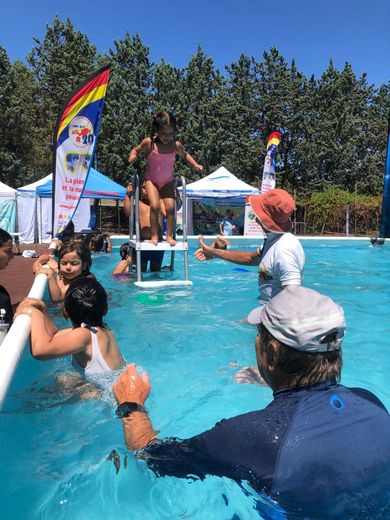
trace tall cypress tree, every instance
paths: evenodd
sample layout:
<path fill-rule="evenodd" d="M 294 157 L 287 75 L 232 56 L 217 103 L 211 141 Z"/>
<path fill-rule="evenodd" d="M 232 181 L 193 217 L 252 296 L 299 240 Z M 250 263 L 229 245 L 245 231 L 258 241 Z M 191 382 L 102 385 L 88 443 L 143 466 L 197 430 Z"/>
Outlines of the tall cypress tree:
<path fill-rule="evenodd" d="M 185 146 L 205 168 L 205 173 L 208 173 L 220 165 L 223 156 L 224 136 L 224 129 L 221 123 L 223 116 L 222 76 L 219 71 L 215 70 L 212 58 L 207 57 L 199 45 L 197 51 L 183 71 L 183 78 L 181 84 L 181 90 L 180 103 L 178 107 L 179 131 L 179 136 Z M 178 174 L 184 174 L 190 181 L 199 178 L 199 173 L 190 170 L 184 163 L 179 163 L 177 168 Z"/>
<path fill-rule="evenodd" d="M 242 54 L 237 62 L 233 62 L 230 66 L 226 67 L 227 75 L 225 81 L 225 87 L 226 91 L 223 118 L 220 123 L 227 133 L 223 150 L 223 161 L 227 168 L 233 172 L 239 178 L 259 186 L 260 157 L 262 142 L 260 131 L 260 116 L 256 96 L 256 76 L 253 59 Z"/>
<path fill-rule="evenodd" d="M 36 118 L 35 91 L 35 84 L 31 73 L 23 63 L 18 61 L 11 65 L 4 49 L 0 47 L 0 180 L 13 187 L 18 187 L 31 177 L 35 167 L 36 157 L 35 135 L 31 130 Z"/>
<path fill-rule="evenodd" d="M 58 116 L 63 105 L 73 89 L 96 67 L 96 47 L 89 42 L 89 38 L 73 27 L 71 20 L 67 18 L 65 24 L 56 16 L 52 25 L 47 25 L 46 33 L 42 41 L 34 37 L 35 46 L 29 55 L 28 60 L 37 83 L 37 95 L 39 110 L 36 127 L 34 131 L 42 149 L 39 170 L 47 172 L 52 169 L 52 144 L 54 128 Z"/>
<path fill-rule="evenodd" d="M 175 114 L 180 109 L 181 85 L 183 74 L 181 70 L 167 63 L 162 59 L 159 64 L 154 64 L 153 79 L 153 84 L 151 104 L 153 113 L 163 111 L 171 112 Z"/>
<path fill-rule="evenodd" d="M 123 40 L 114 41 L 115 48 L 109 51 L 109 57 L 111 64 L 111 75 L 104 109 L 100 136 L 97 147 L 98 167 L 106 174 L 118 182 L 125 184 L 131 174 L 136 172 L 141 173 L 143 168 L 143 162 L 138 162 L 130 168 L 128 161 L 130 149 L 138 144 L 144 137 L 148 135 L 151 124 L 151 116 L 150 101 L 152 81 L 152 66 L 149 60 L 149 49 L 143 43 L 138 34 L 132 37 L 127 33 Z"/>

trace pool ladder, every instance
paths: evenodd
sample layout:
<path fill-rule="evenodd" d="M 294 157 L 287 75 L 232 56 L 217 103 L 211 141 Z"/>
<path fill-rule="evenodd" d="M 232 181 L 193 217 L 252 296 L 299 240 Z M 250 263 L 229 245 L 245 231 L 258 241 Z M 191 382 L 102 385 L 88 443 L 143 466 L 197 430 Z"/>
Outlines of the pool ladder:
<path fill-rule="evenodd" d="M 156 245 L 152 244 L 150 240 L 141 240 L 139 213 L 140 187 L 139 177 L 136 173 L 132 178 L 133 190 L 130 199 L 129 234 L 129 246 L 134 248 L 136 252 L 136 279 L 135 286 L 142 288 L 157 288 L 167 286 L 187 285 L 185 286 L 193 285 L 189 278 L 188 255 L 187 222 L 186 182 L 184 176 L 181 176 L 182 200 L 183 215 L 182 222 L 182 241 L 178 241 L 175 246 L 172 246 L 165 241 L 160 242 Z M 184 280 L 166 280 L 142 281 L 141 260 L 141 251 L 171 251 L 170 271 L 174 271 L 175 252 L 183 252 L 184 264 Z M 177 212 L 175 203 L 175 216 L 173 236 L 176 240 L 176 224 Z M 135 238 L 133 233 L 134 227 L 135 223 Z"/>

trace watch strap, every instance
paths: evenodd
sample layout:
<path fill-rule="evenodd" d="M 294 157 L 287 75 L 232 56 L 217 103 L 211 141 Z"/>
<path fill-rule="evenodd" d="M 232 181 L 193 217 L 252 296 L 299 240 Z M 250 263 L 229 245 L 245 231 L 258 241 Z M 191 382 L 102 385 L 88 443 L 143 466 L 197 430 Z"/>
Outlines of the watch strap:
<path fill-rule="evenodd" d="M 117 407 L 115 412 L 118 418 L 123 418 L 128 417 L 131 413 L 136 412 L 138 412 L 147 413 L 146 409 L 141 405 L 137 403 L 133 402 L 124 402 Z"/>

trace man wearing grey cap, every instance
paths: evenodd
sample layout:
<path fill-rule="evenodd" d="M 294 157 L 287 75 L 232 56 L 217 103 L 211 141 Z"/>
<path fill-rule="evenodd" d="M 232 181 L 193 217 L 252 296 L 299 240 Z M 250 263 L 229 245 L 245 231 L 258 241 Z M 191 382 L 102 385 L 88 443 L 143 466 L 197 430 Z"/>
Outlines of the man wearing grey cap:
<path fill-rule="evenodd" d="M 129 365 L 112 387 L 118 403 L 117 414 L 123 421 L 126 444 L 131 450 L 141 450 L 137 457 L 145 458 L 148 466 L 160 476 L 193 477 L 205 478 L 207 474 L 228 477 L 239 482 L 246 481 L 259 496 L 256 507 L 265 518 L 345 519 L 350 518 L 390 518 L 390 417 L 381 401 L 369 391 L 359 388 L 348 388 L 339 384 L 342 362 L 341 344 L 345 330 L 344 310 L 329 298 L 313 290 L 299 286 L 291 286 L 282 291 L 262 308 L 256 341 L 256 358 L 261 375 L 273 391 L 273 401 L 264 409 L 222 420 L 209 430 L 186 440 L 174 439 L 158 440 L 144 406 L 151 389 L 147 373 L 138 374 L 135 365 Z"/>

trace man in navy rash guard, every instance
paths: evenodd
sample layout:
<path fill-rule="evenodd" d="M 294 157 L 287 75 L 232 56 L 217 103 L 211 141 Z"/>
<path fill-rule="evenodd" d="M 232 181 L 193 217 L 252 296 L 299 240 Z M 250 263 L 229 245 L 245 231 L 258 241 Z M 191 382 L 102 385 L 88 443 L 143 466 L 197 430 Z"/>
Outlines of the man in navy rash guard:
<path fill-rule="evenodd" d="M 209 430 L 187 440 L 173 439 L 159 440 L 143 407 L 150 391 L 150 383 L 146 371 L 139 376 L 133 363 L 118 378 L 113 388 L 118 404 L 117 415 L 122 418 L 126 443 L 130 450 L 143 450 L 138 453 L 158 475 L 169 475 L 178 477 L 216 475 L 247 482 L 256 490 L 278 504 L 289 518 L 315 519 L 390 518 L 390 417 L 381 401 L 369 391 L 359 388 L 348 388 L 338 383 L 341 370 L 341 344 L 345 329 L 344 312 L 335 302 L 313 290 L 299 286 L 288 286 L 262 308 L 256 341 L 256 356 L 261 375 L 274 392 L 274 400 L 264 409 L 222 420 Z M 266 518 L 277 518 L 272 514 Z"/>

